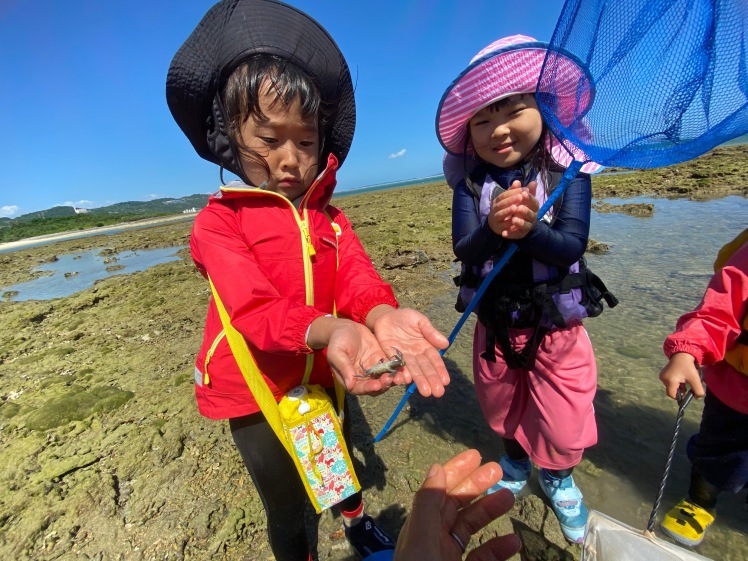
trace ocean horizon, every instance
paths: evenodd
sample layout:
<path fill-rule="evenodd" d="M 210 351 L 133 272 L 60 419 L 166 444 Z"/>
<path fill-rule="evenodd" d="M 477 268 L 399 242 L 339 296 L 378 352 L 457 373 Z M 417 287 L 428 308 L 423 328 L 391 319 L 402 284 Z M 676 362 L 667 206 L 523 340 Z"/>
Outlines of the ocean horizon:
<path fill-rule="evenodd" d="M 445 174 L 437 174 L 429 176 L 405 180 L 401 180 L 375 184 L 335 191 L 333 198 L 349 195 L 392 189 L 416 185 L 442 182 L 446 182 Z"/>
<path fill-rule="evenodd" d="M 430 183 L 446 182 L 445 174 L 441 173 L 424 177 L 405 180 L 400 180 L 382 183 L 372 184 L 360 187 L 355 187 L 341 190 L 334 193 L 333 198 L 356 194 L 392 189 Z M 748 135 L 742 135 L 726 142 L 716 147 L 724 146 L 743 145 L 748 144 Z M 603 166 L 601 172 L 605 170 L 605 166 Z M 637 171 L 633 167 L 631 171 Z"/>

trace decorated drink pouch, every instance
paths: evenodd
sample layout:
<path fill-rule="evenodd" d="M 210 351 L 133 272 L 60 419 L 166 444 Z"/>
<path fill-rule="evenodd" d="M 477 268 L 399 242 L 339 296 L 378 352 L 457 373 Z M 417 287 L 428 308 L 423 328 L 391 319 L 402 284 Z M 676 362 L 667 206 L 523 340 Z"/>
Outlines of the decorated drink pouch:
<path fill-rule="evenodd" d="M 317 513 L 336 504 L 360 490 L 360 485 L 357 479 L 343 436 L 340 424 L 331 399 L 322 387 L 318 385 L 297 386 L 287 393 L 278 404 L 284 432 L 291 449 L 291 454 L 310 498 Z"/>

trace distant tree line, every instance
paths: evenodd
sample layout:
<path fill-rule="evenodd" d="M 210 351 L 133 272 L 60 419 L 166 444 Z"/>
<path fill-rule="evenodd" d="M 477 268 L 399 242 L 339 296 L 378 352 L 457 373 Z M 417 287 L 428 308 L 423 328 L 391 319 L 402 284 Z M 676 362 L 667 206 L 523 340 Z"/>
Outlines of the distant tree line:
<path fill-rule="evenodd" d="M 13 220 L 0 222 L 0 243 L 10 242 L 32 237 L 93 228 L 141 220 L 174 215 L 173 211 L 155 214 L 151 213 L 115 214 L 77 214 L 70 216 L 37 219 L 22 221 Z"/>

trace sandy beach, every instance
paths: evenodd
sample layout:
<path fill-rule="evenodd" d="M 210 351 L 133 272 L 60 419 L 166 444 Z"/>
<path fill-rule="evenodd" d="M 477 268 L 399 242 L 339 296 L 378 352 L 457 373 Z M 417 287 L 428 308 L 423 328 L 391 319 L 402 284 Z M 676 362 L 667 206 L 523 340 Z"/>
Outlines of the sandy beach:
<path fill-rule="evenodd" d="M 179 215 L 147 219 L 87 229 L 83 231 L 78 231 L 64 232 L 26 238 L 11 242 L 0 243 L 0 253 L 9 250 L 15 250 L 55 242 L 78 238 L 82 235 L 89 236 L 108 234 L 115 231 L 149 227 L 175 222 L 179 222 L 187 220 L 194 220 L 195 214 L 181 214 Z"/>

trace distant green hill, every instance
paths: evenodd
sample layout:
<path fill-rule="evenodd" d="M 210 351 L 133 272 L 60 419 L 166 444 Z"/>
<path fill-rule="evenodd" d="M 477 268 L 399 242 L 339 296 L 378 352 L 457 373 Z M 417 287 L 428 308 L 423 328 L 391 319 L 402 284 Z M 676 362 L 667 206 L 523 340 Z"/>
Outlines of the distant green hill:
<path fill-rule="evenodd" d="M 104 207 L 93 209 L 89 212 L 96 214 L 174 214 L 194 208 L 199 210 L 207 204 L 208 194 L 202 194 L 198 195 L 194 194 L 176 199 L 170 198 L 155 199 L 151 201 L 134 201 L 118 203 Z"/>
<path fill-rule="evenodd" d="M 195 194 L 179 198 L 162 198 L 149 201 L 133 201 L 118 203 L 112 205 L 86 210 L 85 214 L 98 215 L 128 215 L 137 214 L 141 217 L 151 215 L 177 214 L 192 208 L 199 209 L 207 204 L 208 194 Z M 59 218 L 79 215 L 72 206 L 57 206 L 48 209 L 22 215 L 10 220 L 14 222 L 26 222 L 39 219 Z M 5 225 L 0 222 L 0 226 Z"/>
<path fill-rule="evenodd" d="M 13 241 L 36 236 L 103 226 L 149 218 L 179 214 L 192 209 L 199 210 L 207 204 L 208 194 L 194 194 L 179 198 L 163 198 L 150 201 L 130 201 L 78 212 L 71 206 L 57 206 L 41 211 L 25 214 L 12 219 L 0 217 L 0 243 Z"/>

